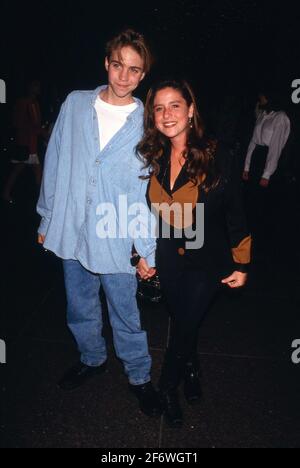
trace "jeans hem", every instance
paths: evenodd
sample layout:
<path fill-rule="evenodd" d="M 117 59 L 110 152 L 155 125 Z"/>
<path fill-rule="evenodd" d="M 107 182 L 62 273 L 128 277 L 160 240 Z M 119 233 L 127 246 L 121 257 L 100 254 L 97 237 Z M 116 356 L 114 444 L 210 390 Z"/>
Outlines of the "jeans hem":
<path fill-rule="evenodd" d="M 82 363 L 87 366 L 92 367 L 99 367 L 103 365 L 103 364 L 107 362 L 107 357 L 106 359 L 101 361 L 97 361 L 96 365 L 94 360 L 92 363 L 92 361 L 86 360 L 85 359 L 81 359 L 81 363 Z"/>
<path fill-rule="evenodd" d="M 135 380 L 129 379 L 129 381 L 130 385 L 137 386 L 144 385 L 150 382 L 151 382 L 151 377 L 149 377 L 149 378 L 141 380 Z"/>

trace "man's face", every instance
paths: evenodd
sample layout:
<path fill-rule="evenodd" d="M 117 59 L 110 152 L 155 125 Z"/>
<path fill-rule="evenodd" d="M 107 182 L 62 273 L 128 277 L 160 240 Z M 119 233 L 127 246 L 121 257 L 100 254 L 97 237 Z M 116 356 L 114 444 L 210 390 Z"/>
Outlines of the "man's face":
<path fill-rule="evenodd" d="M 108 80 L 110 89 L 115 96 L 120 99 L 125 99 L 131 96 L 131 95 L 145 76 L 143 59 L 132 47 L 128 46 L 113 52 L 110 58 L 105 58 L 105 67 L 108 73 Z"/>

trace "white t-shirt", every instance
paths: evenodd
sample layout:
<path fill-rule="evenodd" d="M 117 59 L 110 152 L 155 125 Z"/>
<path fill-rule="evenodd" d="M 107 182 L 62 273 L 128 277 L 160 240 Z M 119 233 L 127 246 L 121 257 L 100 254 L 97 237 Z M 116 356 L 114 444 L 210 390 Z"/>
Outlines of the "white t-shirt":
<path fill-rule="evenodd" d="M 95 109 L 97 113 L 98 119 L 98 124 L 100 136 L 100 150 L 102 151 L 108 143 L 113 137 L 123 126 L 126 122 L 128 116 L 139 106 L 136 102 L 123 106 L 118 106 L 109 104 L 104 101 L 98 95 L 95 105 Z"/>

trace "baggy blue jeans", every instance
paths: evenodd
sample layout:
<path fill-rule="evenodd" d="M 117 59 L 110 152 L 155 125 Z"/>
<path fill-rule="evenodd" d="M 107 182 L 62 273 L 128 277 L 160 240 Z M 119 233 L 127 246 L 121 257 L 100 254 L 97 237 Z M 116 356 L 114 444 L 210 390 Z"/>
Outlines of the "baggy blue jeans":
<path fill-rule="evenodd" d="M 132 385 L 141 385 L 150 381 L 151 359 L 148 349 L 147 334 L 141 329 L 140 314 L 136 301 L 137 283 L 135 276 L 130 274 L 96 275 L 86 270 L 77 260 L 64 260 L 63 264 L 67 299 L 67 323 L 77 343 L 81 356 L 81 362 L 89 366 L 99 366 L 107 360 L 106 344 L 102 334 L 103 323 L 101 303 L 99 296 L 100 285 L 102 285 L 106 296 L 110 322 L 113 332 L 113 337 L 116 354 L 123 362 L 129 381 Z"/>

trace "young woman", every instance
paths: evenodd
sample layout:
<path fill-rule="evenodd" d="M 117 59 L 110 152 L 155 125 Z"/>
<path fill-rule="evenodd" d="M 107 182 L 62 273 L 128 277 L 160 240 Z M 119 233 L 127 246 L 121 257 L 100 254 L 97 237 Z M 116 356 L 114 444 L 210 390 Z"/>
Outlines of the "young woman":
<path fill-rule="evenodd" d="M 167 421 L 171 426 L 182 426 L 183 416 L 178 397 L 177 389 L 183 377 L 185 382 L 184 391 L 188 403 L 196 403 L 200 398 L 199 367 L 197 355 L 197 329 L 219 286 L 223 283 L 232 288 L 242 287 L 247 281 L 247 271 L 250 260 L 251 237 L 247 229 L 238 187 L 233 176 L 230 161 L 225 151 L 214 142 L 205 139 L 203 126 L 192 90 L 186 82 L 167 81 L 159 84 L 148 92 L 144 118 L 145 130 L 143 139 L 138 146 L 138 152 L 145 160 L 151 174 L 147 194 L 148 202 L 159 220 L 159 229 L 156 264 L 167 304 L 171 317 L 171 334 L 160 378 L 159 388 Z M 203 229 L 205 241 L 202 248 L 191 248 L 187 242 L 192 240 L 187 233 L 189 228 L 196 230 L 196 238 Z M 190 211 L 186 216 L 170 215 L 169 210 L 176 206 L 188 207 Z M 204 204 L 204 220 L 202 217 L 199 203 Z M 166 237 L 166 226 L 170 228 Z"/>
<path fill-rule="evenodd" d="M 245 183 L 246 206 L 250 225 L 254 236 L 261 232 L 263 237 L 271 228 L 270 221 L 277 222 L 278 204 L 282 198 L 284 191 L 285 180 L 282 172 L 282 157 L 291 132 L 291 124 L 288 116 L 280 107 L 276 105 L 275 100 L 270 93 L 260 93 L 259 100 L 256 110 L 256 114 L 257 118 L 252 138 L 249 145 L 245 162 L 243 177 Z"/>
<path fill-rule="evenodd" d="M 289 138 L 291 127 L 290 120 L 285 112 L 277 108 L 274 102 L 266 93 L 261 93 L 256 108 L 256 122 L 253 135 L 249 146 L 245 162 L 243 178 L 246 182 L 252 181 L 263 188 L 267 188 L 273 179 L 278 167 L 282 152 Z"/>

